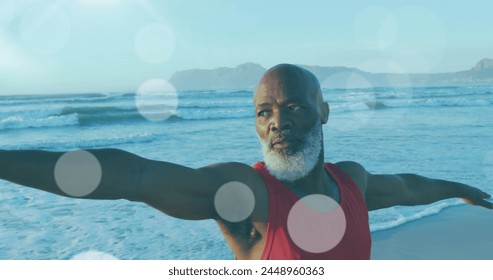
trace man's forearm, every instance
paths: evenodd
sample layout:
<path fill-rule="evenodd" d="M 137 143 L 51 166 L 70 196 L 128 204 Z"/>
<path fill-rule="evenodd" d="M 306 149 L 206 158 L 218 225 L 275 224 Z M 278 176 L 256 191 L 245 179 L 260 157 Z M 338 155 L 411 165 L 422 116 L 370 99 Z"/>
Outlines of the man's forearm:
<path fill-rule="evenodd" d="M 89 162 L 72 157 L 68 162 L 63 164 L 62 157 L 68 153 L 31 150 L 19 151 L 8 151 L 0 150 L 0 178 L 17 184 L 38 189 L 59 195 L 93 199 L 117 199 L 122 198 L 136 200 L 136 188 L 138 184 L 140 158 L 124 151 L 113 149 L 103 149 L 101 150 L 93 150 L 81 153 L 88 155 L 94 159 Z M 91 170 L 97 170 L 92 174 Z"/>
<path fill-rule="evenodd" d="M 466 189 L 471 187 L 465 184 L 451 181 L 437 179 L 433 179 L 413 174 L 400 174 L 399 176 L 406 182 L 406 186 L 412 194 L 412 205 L 429 204 L 441 200 L 451 198 L 463 198 L 465 194 Z"/>

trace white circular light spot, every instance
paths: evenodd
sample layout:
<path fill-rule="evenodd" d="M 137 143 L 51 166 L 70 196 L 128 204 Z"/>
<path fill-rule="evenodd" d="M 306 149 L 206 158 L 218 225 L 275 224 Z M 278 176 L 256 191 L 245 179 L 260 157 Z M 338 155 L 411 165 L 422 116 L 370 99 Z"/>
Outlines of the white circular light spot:
<path fill-rule="evenodd" d="M 136 35 L 134 44 L 135 50 L 139 58 L 146 63 L 155 64 L 163 63 L 169 59 L 175 50 L 175 38 L 173 32 L 166 25 L 159 23 L 152 23 L 141 28 Z"/>
<path fill-rule="evenodd" d="M 328 196 L 317 194 L 305 196 L 294 204 L 288 215 L 287 225 L 289 234 L 294 243 L 300 248 L 308 252 L 315 253 L 321 253 L 329 251 L 338 245 L 344 236 L 346 229 L 346 220 L 344 212 L 338 203 Z"/>
<path fill-rule="evenodd" d="M 57 6 L 53 4 L 40 3 L 32 6 L 23 14 L 19 27 L 22 40 L 29 48 L 38 53 L 47 55 L 48 54 L 52 54 L 63 48 L 66 44 L 70 35 L 71 29 L 71 25 L 69 19 L 63 10 Z"/>
<path fill-rule="evenodd" d="M 151 121 L 162 121 L 167 119 L 172 116 L 177 114 L 178 100 L 178 95 L 176 90 L 171 83 L 163 79 L 151 79 L 142 84 L 137 91 L 136 96 L 136 107 L 141 115 Z"/>
<path fill-rule="evenodd" d="M 68 152 L 62 155 L 58 160 L 55 166 L 54 175 L 56 183 L 61 190 L 68 195 L 76 197 L 83 197 L 88 195 L 97 189 L 101 181 L 102 175 L 102 168 L 97 158 L 90 152 L 82 150 L 78 150 L 76 151 Z"/>
<path fill-rule="evenodd" d="M 73 260 L 119 260 L 116 257 L 108 253 L 97 251 L 87 251 L 75 255 L 70 259 Z"/>
<path fill-rule="evenodd" d="M 239 222 L 248 218 L 254 210 L 255 200 L 252 190 L 245 184 L 238 182 L 229 182 L 219 188 L 214 198 L 214 203 L 216 211 L 220 217 L 229 222 Z"/>

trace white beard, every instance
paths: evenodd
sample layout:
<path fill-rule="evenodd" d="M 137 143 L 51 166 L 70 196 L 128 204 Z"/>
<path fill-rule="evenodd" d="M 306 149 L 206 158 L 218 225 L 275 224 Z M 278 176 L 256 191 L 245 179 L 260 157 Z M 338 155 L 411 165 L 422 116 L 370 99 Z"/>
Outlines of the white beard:
<path fill-rule="evenodd" d="M 322 148 L 322 127 L 321 123 L 317 123 L 309 132 L 306 136 L 300 150 L 290 154 L 278 153 L 273 149 L 267 140 L 260 139 L 266 167 L 270 174 L 282 181 L 293 182 L 306 176 L 311 172 L 319 160 L 319 158 Z"/>

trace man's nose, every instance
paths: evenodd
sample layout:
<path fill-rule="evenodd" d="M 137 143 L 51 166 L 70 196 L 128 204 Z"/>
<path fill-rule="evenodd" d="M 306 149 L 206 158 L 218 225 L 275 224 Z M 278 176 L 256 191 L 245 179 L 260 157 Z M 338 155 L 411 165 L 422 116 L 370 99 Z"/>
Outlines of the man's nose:
<path fill-rule="evenodd" d="M 271 118 L 272 123 L 271 124 L 271 131 L 278 132 L 282 131 L 286 129 L 290 129 L 291 128 L 293 124 L 292 120 L 287 113 L 282 111 L 283 110 L 277 110 L 279 111 L 275 112 L 273 118 Z"/>

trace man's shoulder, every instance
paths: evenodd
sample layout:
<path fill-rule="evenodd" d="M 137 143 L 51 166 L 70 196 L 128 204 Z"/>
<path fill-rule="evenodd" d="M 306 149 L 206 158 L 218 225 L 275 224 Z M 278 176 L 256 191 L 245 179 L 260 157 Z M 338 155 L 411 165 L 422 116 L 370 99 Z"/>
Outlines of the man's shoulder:
<path fill-rule="evenodd" d="M 334 164 L 346 173 L 352 173 L 350 174 L 359 173 L 366 173 L 366 169 L 360 164 L 354 161 L 341 161 Z"/>
<path fill-rule="evenodd" d="M 339 168 L 351 178 L 362 192 L 364 194 L 366 190 L 367 182 L 367 176 L 368 174 L 365 168 L 360 164 L 356 162 L 352 161 L 341 161 L 334 164 Z"/>
<path fill-rule="evenodd" d="M 253 166 L 244 163 L 238 162 L 226 162 L 224 163 L 219 163 L 213 164 L 200 168 L 199 170 L 205 171 L 217 178 L 219 181 L 226 182 L 231 182 L 235 181 L 244 183 L 245 184 L 253 186 L 258 185 L 262 185 L 263 182 L 259 174 Z"/>
<path fill-rule="evenodd" d="M 253 165 L 245 164 L 247 163 L 237 162 L 224 162 L 220 163 L 216 163 L 205 166 L 201 168 L 198 169 L 201 170 L 214 170 L 218 172 L 226 172 L 228 173 L 232 171 L 237 171 L 235 172 L 241 173 L 254 174 L 251 172 L 256 172 L 255 170 L 258 165 L 262 164 L 262 162 L 258 162 Z"/>

